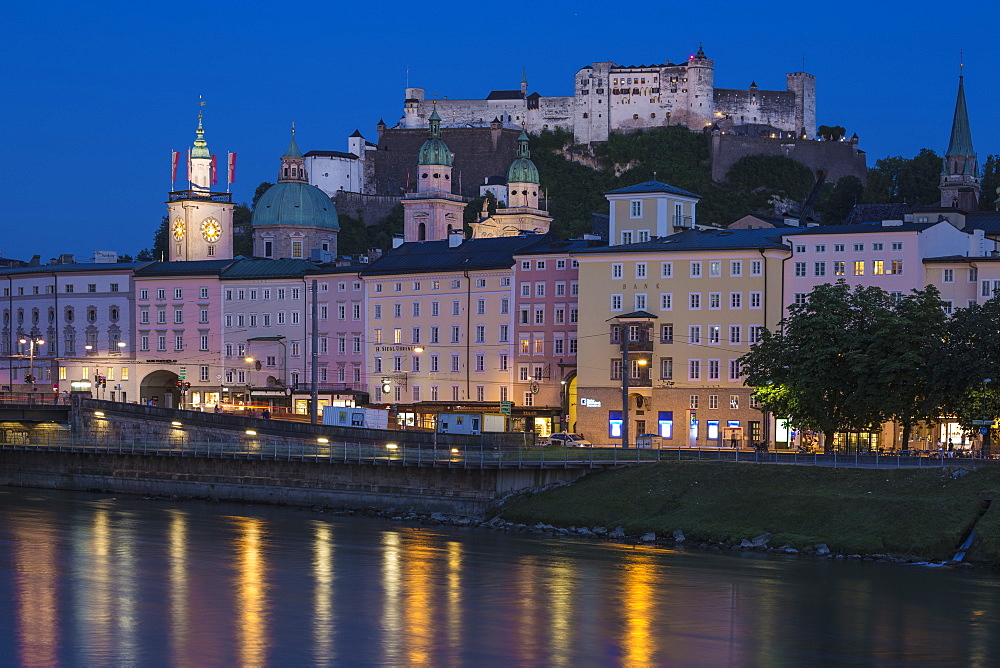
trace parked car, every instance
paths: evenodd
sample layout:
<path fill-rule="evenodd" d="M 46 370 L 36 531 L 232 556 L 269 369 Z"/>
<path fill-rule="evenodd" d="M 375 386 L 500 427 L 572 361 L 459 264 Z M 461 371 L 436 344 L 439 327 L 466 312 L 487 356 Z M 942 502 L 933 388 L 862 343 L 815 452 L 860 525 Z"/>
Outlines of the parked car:
<path fill-rule="evenodd" d="M 554 433 L 549 436 L 548 445 L 556 445 L 570 447 L 591 447 L 592 443 L 583 438 L 580 434 L 568 433 Z"/>

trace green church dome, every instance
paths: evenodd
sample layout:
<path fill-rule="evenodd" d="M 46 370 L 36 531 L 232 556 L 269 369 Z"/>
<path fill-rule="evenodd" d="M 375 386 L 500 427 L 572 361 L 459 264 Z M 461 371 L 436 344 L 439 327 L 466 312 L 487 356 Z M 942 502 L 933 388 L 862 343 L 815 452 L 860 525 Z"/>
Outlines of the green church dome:
<path fill-rule="evenodd" d="M 336 230 L 340 229 L 337 212 L 332 200 L 319 188 L 305 183 L 291 182 L 281 182 L 272 186 L 261 196 L 253 213 L 252 226 L 275 225 L 296 225 L 324 227 Z"/>
<path fill-rule="evenodd" d="M 534 163 L 530 160 L 530 152 L 528 148 L 528 136 L 523 130 L 518 140 L 517 158 L 513 161 L 508 170 L 507 179 L 508 184 L 513 183 L 530 183 L 537 184 L 540 182 L 537 168 Z"/>
<path fill-rule="evenodd" d="M 435 165 L 452 166 L 452 158 L 451 153 L 447 146 L 441 138 L 440 125 L 441 120 L 435 108 L 429 118 L 429 127 L 428 138 L 421 147 L 418 154 L 418 165 Z"/>

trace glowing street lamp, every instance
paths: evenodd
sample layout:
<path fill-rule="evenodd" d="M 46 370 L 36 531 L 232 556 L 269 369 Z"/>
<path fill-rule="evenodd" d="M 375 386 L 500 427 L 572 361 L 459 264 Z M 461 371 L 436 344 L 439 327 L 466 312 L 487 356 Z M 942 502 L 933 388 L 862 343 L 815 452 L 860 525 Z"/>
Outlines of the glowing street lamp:
<path fill-rule="evenodd" d="M 34 384 L 35 380 L 33 366 L 33 361 L 35 354 L 36 347 L 46 344 L 42 338 L 34 336 L 20 338 L 19 341 L 22 345 L 29 345 L 29 372 L 25 379 L 27 384 Z"/>

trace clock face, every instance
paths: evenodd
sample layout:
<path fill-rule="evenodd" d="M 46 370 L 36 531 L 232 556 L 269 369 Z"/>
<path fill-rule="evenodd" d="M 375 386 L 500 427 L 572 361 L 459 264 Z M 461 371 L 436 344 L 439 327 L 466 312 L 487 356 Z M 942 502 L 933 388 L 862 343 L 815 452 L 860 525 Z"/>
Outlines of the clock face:
<path fill-rule="evenodd" d="M 185 232 L 185 227 L 184 223 L 180 218 L 174 221 L 172 228 L 173 237 L 178 241 L 180 241 L 183 239 Z"/>
<path fill-rule="evenodd" d="M 204 239 L 209 242 L 215 242 L 219 240 L 221 236 L 221 226 L 218 221 L 213 218 L 207 218 L 202 224 L 201 229 Z"/>

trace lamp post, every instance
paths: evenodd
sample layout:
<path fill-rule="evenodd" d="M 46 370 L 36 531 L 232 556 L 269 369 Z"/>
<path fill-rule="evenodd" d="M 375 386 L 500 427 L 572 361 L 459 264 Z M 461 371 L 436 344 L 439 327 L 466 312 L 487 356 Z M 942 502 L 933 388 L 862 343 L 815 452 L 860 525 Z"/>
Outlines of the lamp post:
<path fill-rule="evenodd" d="M 36 347 L 46 344 L 45 342 L 41 337 L 33 336 L 19 338 L 19 342 L 23 345 L 29 345 L 29 372 L 26 378 L 26 383 L 33 386 L 35 381 L 33 365 L 33 361 Z"/>
<path fill-rule="evenodd" d="M 622 400 L 622 448 L 629 448 L 629 378 L 630 374 L 629 353 L 629 325 L 637 326 L 635 343 L 637 347 L 644 348 L 648 344 L 649 352 L 652 353 L 652 339 L 646 335 L 646 325 L 657 317 L 645 311 L 637 311 L 608 320 L 618 327 L 621 350 L 621 362 L 622 384 L 621 388 Z M 636 362 L 641 366 L 648 364 L 649 360 L 644 357 L 639 357 Z"/>
<path fill-rule="evenodd" d="M 991 447 L 990 440 L 990 426 L 988 422 L 987 399 L 987 384 L 993 381 L 991 378 L 984 378 L 983 381 L 982 417 L 983 423 L 983 437 L 981 445 L 981 452 L 984 454 L 990 451 Z"/>

